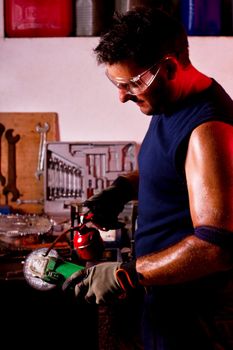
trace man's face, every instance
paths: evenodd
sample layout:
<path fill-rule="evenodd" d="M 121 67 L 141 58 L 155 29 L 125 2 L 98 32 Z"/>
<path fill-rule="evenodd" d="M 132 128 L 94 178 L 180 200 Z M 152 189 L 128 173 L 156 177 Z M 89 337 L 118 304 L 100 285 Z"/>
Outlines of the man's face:
<path fill-rule="evenodd" d="M 163 60 L 146 69 L 138 66 L 133 61 L 126 61 L 110 65 L 107 65 L 106 73 L 108 77 L 118 88 L 119 98 L 122 103 L 129 101 L 135 102 L 140 109 L 141 112 L 147 115 L 158 114 L 162 113 L 168 109 L 172 98 L 172 86 L 167 76 L 166 68 L 164 63 L 170 58 L 166 56 Z"/>

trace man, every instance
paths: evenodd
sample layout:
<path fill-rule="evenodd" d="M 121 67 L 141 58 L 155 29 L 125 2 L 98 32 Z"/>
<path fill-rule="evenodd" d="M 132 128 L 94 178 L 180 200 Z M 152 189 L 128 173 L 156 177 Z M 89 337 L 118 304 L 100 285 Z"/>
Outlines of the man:
<path fill-rule="evenodd" d="M 115 227 L 118 215 L 127 201 L 138 198 L 138 212 L 137 229 L 135 233 L 135 260 L 129 263 L 111 262 L 102 263 L 72 276 L 64 285 L 64 289 L 74 287 L 76 297 L 99 303 L 107 302 L 138 286 L 145 286 L 145 296 L 143 320 L 143 337 L 145 350 L 200 350 L 233 349 L 233 152 L 233 101 L 219 84 L 213 79 L 198 71 L 190 62 L 187 37 L 182 25 L 161 11 L 139 8 L 120 16 L 115 16 L 112 26 L 101 38 L 95 50 L 98 62 L 105 65 L 107 78 L 118 88 L 120 102 L 132 101 L 137 104 L 143 114 L 153 117 L 140 149 L 139 156 L 139 172 L 119 177 L 108 189 L 86 201 L 86 205 L 94 214 L 94 221 L 97 226 L 108 228 Z"/>

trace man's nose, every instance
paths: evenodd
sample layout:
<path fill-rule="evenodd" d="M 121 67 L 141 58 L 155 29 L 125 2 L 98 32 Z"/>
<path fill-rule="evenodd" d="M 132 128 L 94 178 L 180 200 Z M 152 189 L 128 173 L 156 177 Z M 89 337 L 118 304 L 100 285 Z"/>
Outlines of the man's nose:
<path fill-rule="evenodd" d="M 131 100 L 132 95 L 127 92 L 127 90 L 121 89 L 119 89 L 119 96 L 120 102 L 124 103 L 130 100 Z"/>

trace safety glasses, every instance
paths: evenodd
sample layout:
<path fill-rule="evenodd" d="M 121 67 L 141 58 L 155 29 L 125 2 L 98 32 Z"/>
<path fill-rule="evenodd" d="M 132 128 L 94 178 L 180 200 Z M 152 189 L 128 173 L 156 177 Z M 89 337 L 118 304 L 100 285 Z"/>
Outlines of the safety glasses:
<path fill-rule="evenodd" d="M 108 78 L 118 89 L 123 90 L 132 95 L 135 95 L 143 93 L 153 82 L 158 74 L 160 70 L 160 63 L 156 63 L 149 68 L 145 71 L 138 75 L 129 79 L 120 78 L 120 77 L 113 78 L 109 75 L 108 71 L 106 71 L 106 75 Z M 153 74 L 152 72 L 157 65 L 159 65 L 158 69 Z"/>

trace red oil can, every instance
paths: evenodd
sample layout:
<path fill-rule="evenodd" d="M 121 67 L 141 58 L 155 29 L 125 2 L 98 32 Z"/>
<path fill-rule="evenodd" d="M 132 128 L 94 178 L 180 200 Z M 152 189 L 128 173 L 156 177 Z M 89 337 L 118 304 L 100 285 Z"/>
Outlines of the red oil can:
<path fill-rule="evenodd" d="M 46 0 L 4 0 L 4 14 L 5 36 L 8 37 L 59 37 L 72 35 L 74 23 L 73 0 L 54 0 L 50 1 Z"/>

